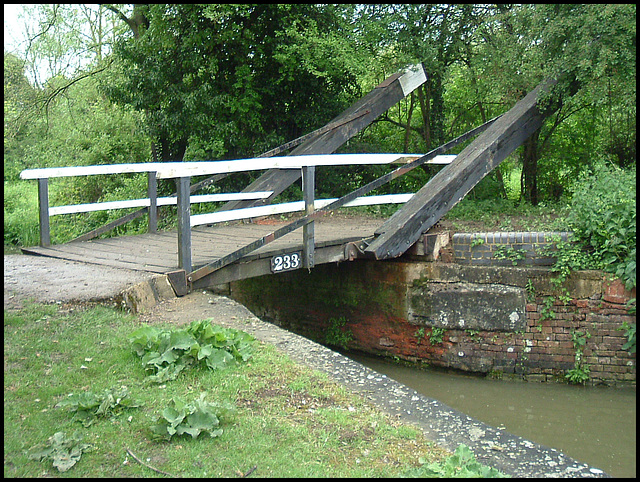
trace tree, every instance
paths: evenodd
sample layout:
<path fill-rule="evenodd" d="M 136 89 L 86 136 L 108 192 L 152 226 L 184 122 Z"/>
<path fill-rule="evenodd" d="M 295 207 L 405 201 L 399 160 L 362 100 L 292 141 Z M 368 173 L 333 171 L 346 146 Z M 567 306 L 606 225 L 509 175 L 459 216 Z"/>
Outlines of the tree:
<path fill-rule="evenodd" d="M 317 127 L 339 113 L 349 99 L 359 93 L 357 81 L 358 67 L 343 17 L 332 5 L 287 4 L 231 5 L 154 4 L 136 8 L 131 18 L 138 19 L 133 35 L 116 46 L 117 70 L 102 86 L 110 98 L 146 113 L 149 132 L 159 143 L 161 160 L 183 160 L 190 144 L 204 147 L 200 150 L 215 158 L 249 156 Z"/>
<path fill-rule="evenodd" d="M 410 136 L 418 134 L 421 138 L 426 151 L 444 142 L 444 127 L 443 80 L 447 67 L 459 57 L 461 48 L 467 39 L 471 20 L 478 10 L 473 5 L 416 4 L 390 4 L 388 5 L 364 5 L 359 20 L 362 39 L 370 44 L 368 49 L 374 57 L 380 58 L 381 68 L 385 69 L 389 67 L 396 70 L 409 64 L 422 63 L 427 73 L 427 81 L 413 92 L 407 101 L 406 115 L 404 119 L 387 114 L 380 120 L 392 123 L 404 130 L 404 151 L 408 149 Z M 418 119 L 417 126 L 414 120 L 414 114 Z"/>
<path fill-rule="evenodd" d="M 635 155 L 635 5 L 530 4 L 515 6 L 503 6 L 496 9 L 494 14 L 478 31 L 478 53 L 476 65 L 481 65 L 484 73 L 484 90 L 499 89 L 505 101 L 518 99 L 545 77 L 561 78 L 554 95 L 559 96 L 561 105 L 555 116 L 526 142 L 523 151 L 523 192 L 525 199 L 536 205 L 539 199 L 537 184 L 542 153 L 551 146 L 552 136 L 561 124 L 574 115 L 592 106 L 599 107 L 601 113 L 609 102 L 611 126 L 609 148 L 605 142 L 600 148 L 614 154 L 616 146 L 627 164 L 631 155 Z M 621 135 L 614 125 L 624 126 L 625 135 Z"/>

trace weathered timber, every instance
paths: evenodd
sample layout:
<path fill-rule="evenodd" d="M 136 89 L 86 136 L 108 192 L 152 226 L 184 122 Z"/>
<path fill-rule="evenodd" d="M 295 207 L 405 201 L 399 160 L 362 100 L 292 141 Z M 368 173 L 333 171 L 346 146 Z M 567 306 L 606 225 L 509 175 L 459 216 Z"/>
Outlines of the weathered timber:
<path fill-rule="evenodd" d="M 556 80 L 545 80 L 500 118 L 480 136 L 460 153 L 452 163 L 445 167 L 422 188 L 399 210 L 376 231 L 376 239 L 364 250 L 368 255 L 380 259 L 387 259 L 399 256 L 418 240 L 421 234 L 429 229 L 463 198 L 473 187 L 541 126 L 545 118 L 552 113 L 553 108 L 547 108 L 542 113 L 537 104 L 540 95 L 547 93 L 555 84 Z"/>
<path fill-rule="evenodd" d="M 368 94 L 331 121 L 328 125 L 336 125 L 337 127 L 321 134 L 313 137 L 302 144 L 292 151 L 289 155 L 328 154 L 333 153 L 348 140 L 359 132 L 416 88 L 427 80 L 423 65 L 417 65 L 414 70 L 394 74 L 381 83 Z M 271 203 L 273 199 L 301 177 L 300 170 L 289 170 L 271 169 L 247 187 L 243 192 L 260 191 L 268 190 L 273 192 L 272 196 L 264 200 L 254 201 L 234 201 L 226 204 L 218 210 L 220 211 L 251 207 Z"/>
<path fill-rule="evenodd" d="M 331 122 L 322 127 L 311 132 L 263 153 L 256 157 L 261 158 L 275 156 L 300 144 L 315 137 L 328 132 L 370 112 L 369 110 L 365 110 L 356 112 L 352 115 L 343 118 L 335 122 Z"/>
<path fill-rule="evenodd" d="M 50 238 L 49 204 L 49 198 L 48 179 L 38 179 L 39 214 L 40 246 L 45 247 L 51 245 Z"/>
<path fill-rule="evenodd" d="M 325 211 L 330 211 L 338 208 L 375 189 L 421 165 L 452 148 L 462 142 L 486 130 L 500 117 L 493 119 L 478 127 L 454 139 L 405 165 L 394 170 L 319 209 L 313 211 L 285 226 L 274 231 L 239 249 L 196 270 L 189 274 L 189 282 L 195 282 L 240 259 L 258 249 L 312 222 Z"/>

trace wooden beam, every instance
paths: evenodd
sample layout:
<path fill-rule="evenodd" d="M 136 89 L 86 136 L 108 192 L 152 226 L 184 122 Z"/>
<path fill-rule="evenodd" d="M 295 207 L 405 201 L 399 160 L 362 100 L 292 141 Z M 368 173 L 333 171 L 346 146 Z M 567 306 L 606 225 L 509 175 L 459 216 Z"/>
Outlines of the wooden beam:
<path fill-rule="evenodd" d="M 405 97 L 413 90 L 426 81 L 426 75 L 422 65 L 418 65 L 401 72 L 395 73 L 380 84 L 368 94 L 331 121 L 330 124 L 336 124 L 338 127 L 308 140 L 292 151 L 289 155 L 329 154 L 334 152 L 348 140 Z M 275 197 L 300 178 L 300 172 L 277 169 L 271 169 L 246 188 L 243 192 L 270 190 L 275 193 L 269 198 L 261 201 L 247 201 L 229 202 L 218 210 L 223 211 L 249 207 L 271 203 Z M 357 114 L 369 111 L 363 115 Z"/>
<path fill-rule="evenodd" d="M 178 256 L 178 266 L 187 273 L 191 271 L 192 267 L 192 250 L 190 218 L 191 213 L 190 206 L 190 193 L 189 189 L 190 185 L 190 177 L 176 178 L 177 192 L 177 216 Z"/>
<path fill-rule="evenodd" d="M 40 246 L 46 247 L 51 245 L 50 237 L 49 200 L 48 179 L 44 178 L 45 179 L 40 178 L 38 181 L 39 216 Z"/>
<path fill-rule="evenodd" d="M 481 135 L 458 155 L 454 162 L 445 167 L 435 176 L 408 202 L 382 225 L 375 233 L 377 237 L 365 250 L 368 255 L 380 259 L 394 258 L 402 254 L 417 241 L 421 234 L 429 229 L 463 198 L 473 187 L 541 126 L 545 118 L 552 113 L 552 109 L 547 109 L 542 113 L 538 108 L 537 102 L 541 94 L 548 93 L 557 81 L 545 80 L 494 123 Z"/>

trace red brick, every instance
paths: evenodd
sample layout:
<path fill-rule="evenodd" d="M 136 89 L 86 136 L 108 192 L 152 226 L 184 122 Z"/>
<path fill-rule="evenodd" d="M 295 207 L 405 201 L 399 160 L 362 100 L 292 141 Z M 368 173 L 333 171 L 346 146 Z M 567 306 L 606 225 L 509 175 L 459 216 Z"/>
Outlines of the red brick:
<path fill-rule="evenodd" d="M 588 305 L 588 300 L 576 300 L 576 306 L 579 308 L 586 308 Z"/>

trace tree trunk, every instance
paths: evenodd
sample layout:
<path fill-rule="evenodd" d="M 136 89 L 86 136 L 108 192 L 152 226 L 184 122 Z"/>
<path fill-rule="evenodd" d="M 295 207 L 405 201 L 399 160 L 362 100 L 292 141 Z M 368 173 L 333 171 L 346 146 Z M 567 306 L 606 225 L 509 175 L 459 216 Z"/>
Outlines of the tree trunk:
<path fill-rule="evenodd" d="M 534 206 L 538 204 L 537 176 L 539 155 L 539 141 L 540 129 L 537 129 L 524 143 L 523 167 L 521 183 L 521 193 L 525 200 L 529 202 Z"/>
<path fill-rule="evenodd" d="M 411 124 L 415 103 L 415 99 L 414 92 L 411 92 L 410 97 L 410 105 L 408 110 L 407 119 L 407 126 L 405 130 L 404 143 L 404 148 L 403 152 L 409 152 L 409 144 L 411 133 Z"/>

